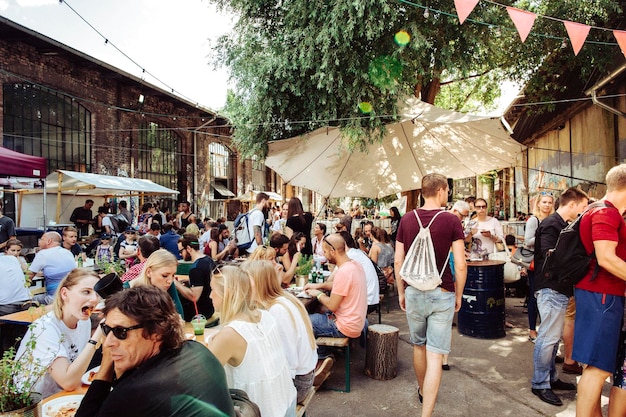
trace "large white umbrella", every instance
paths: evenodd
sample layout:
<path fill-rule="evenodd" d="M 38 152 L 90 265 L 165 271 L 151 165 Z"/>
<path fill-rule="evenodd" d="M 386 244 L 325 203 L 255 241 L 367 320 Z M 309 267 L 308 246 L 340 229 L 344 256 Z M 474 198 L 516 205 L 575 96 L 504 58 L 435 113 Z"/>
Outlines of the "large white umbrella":
<path fill-rule="evenodd" d="M 341 131 L 334 127 L 321 128 L 304 135 L 288 139 L 270 142 L 265 164 L 279 174 L 286 183 L 309 189 L 328 197 L 381 197 L 396 193 L 420 188 L 421 179 L 425 174 L 439 173 L 451 178 L 463 178 L 484 173 L 490 170 L 514 166 L 516 157 L 525 147 L 510 137 L 498 118 L 471 115 L 441 109 L 424 102 L 412 102 L 410 109 L 404 112 L 406 120 L 386 126 L 386 133 L 382 142 L 369 145 L 365 152 L 357 151 L 350 152 L 345 145 Z"/>

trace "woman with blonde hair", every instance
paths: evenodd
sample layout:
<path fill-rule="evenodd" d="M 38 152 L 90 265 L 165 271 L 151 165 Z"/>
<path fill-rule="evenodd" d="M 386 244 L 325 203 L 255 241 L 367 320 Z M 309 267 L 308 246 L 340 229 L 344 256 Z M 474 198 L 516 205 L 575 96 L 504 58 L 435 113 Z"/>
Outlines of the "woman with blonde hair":
<path fill-rule="evenodd" d="M 221 312 L 222 329 L 209 340 L 208 347 L 224 366 L 229 387 L 244 390 L 253 402 L 259 406 L 262 417 L 279 417 L 295 415 L 296 399 L 296 390 L 291 379 L 288 364 L 282 346 L 277 322 L 268 311 L 256 309 L 251 297 L 251 280 L 240 267 L 226 266 L 221 269 L 221 274 L 215 275 L 211 281 L 211 298 L 216 310 Z"/>
<path fill-rule="evenodd" d="M 176 272 L 178 265 L 178 261 L 172 253 L 164 249 L 159 249 L 151 254 L 147 259 L 142 270 L 135 280 L 130 281 L 130 286 L 134 287 L 138 285 L 154 286 L 164 291 L 169 293 L 178 313 L 183 317 L 184 314 L 177 287 L 183 285 L 175 279 Z"/>
<path fill-rule="evenodd" d="M 313 385 L 315 367 L 317 363 L 317 348 L 311 322 L 307 312 L 302 303 L 292 295 L 283 291 L 272 264 L 264 260 L 258 261 L 247 261 L 241 267 L 251 279 L 254 297 L 260 308 L 269 311 L 277 322 L 283 348 L 285 352 L 291 375 L 297 390 L 297 399 L 299 403 L 304 400 L 309 390 Z"/>
<path fill-rule="evenodd" d="M 539 223 L 554 212 L 554 197 L 551 193 L 545 192 L 541 192 L 536 198 L 533 209 L 533 213 L 526 222 L 524 238 L 524 248 L 533 251 L 535 246 L 535 236 Z M 537 337 L 536 323 L 538 314 L 537 303 L 535 296 L 534 270 L 526 270 L 529 288 L 529 293 L 527 299 L 527 310 L 529 325 L 529 340 L 534 343 Z"/>
<path fill-rule="evenodd" d="M 269 261 L 272 265 L 275 271 L 280 282 L 282 282 L 283 277 L 284 273 L 284 268 L 281 264 L 276 261 L 277 254 L 275 249 L 271 247 L 263 245 L 264 246 L 259 246 L 249 255 L 247 259 L 248 261 L 263 260 Z"/>
<path fill-rule="evenodd" d="M 31 392 L 39 392 L 44 398 L 63 390 L 70 391 L 81 387 L 81 376 L 87 371 L 89 364 L 101 342 L 102 332 L 99 325 L 92 337 L 90 316 L 99 301 L 99 297 L 93 288 L 100 278 L 93 270 L 84 268 L 75 268 L 60 283 L 53 299 L 53 310 L 38 319 L 30 326 L 19 347 L 16 357 L 29 363 L 24 363 L 24 372 L 19 378 L 21 382 L 35 384 Z M 30 378 L 40 375 L 45 368 L 44 376 L 35 381 Z"/>

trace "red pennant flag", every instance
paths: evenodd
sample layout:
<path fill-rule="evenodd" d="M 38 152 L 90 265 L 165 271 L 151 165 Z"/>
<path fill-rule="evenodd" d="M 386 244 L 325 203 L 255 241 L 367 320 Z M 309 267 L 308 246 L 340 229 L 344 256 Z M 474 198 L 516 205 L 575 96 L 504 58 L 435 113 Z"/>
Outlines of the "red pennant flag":
<path fill-rule="evenodd" d="M 479 0 L 454 0 L 455 5 L 457 12 L 459 18 L 460 24 L 463 24 L 465 20 L 473 10 L 477 4 L 478 4 Z"/>
<path fill-rule="evenodd" d="M 616 39 L 621 50 L 625 57 L 626 57 L 626 31 L 614 30 L 613 32 L 614 36 Z"/>
<path fill-rule="evenodd" d="M 575 55 L 577 55 L 582 47 L 587 37 L 591 27 L 587 25 L 582 24 L 569 21 L 564 21 L 564 24 L 568 33 Z"/>
<path fill-rule="evenodd" d="M 524 43 L 533 25 L 536 18 L 536 14 L 531 12 L 526 11 L 511 7 L 506 7 L 508 13 L 510 17 L 518 31 L 522 42 Z"/>

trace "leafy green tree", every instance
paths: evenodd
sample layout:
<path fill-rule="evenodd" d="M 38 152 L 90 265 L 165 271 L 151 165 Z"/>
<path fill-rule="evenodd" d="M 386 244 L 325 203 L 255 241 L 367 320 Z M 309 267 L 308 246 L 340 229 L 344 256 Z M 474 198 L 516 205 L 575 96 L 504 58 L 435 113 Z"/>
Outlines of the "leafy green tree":
<path fill-rule="evenodd" d="M 228 66 L 237 88 L 229 95 L 225 112 L 235 124 L 234 141 L 245 155 L 265 154 L 267 141 L 291 137 L 327 125 L 341 126 L 349 139 L 349 146 L 358 147 L 381 138 L 385 124 L 397 119 L 400 97 L 416 96 L 427 102 L 457 110 L 475 110 L 478 105 L 490 105 L 500 94 L 499 86 L 503 80 L 527 81 L 540 65 L 553 64 L 555 69 L 563 65 L 581 65 L 581 76 L 607 61 L 607 50 L 617 48 L 602 44 L 586 45 L 576 58 L 567 44 L 563 49 L 563 37 L 567 37 L 562 23 L 538 18 L 530 36 L 523 45 L 504 8 L 481 1 L 466 22 L 460 26 L 452 0 L 431 0 L 428 8 L 403 0 L 361 0 L 348 2 L 340 0 L 209 0 L 223 8 L 234 12 L 239 18 L 230 34 L 221 38 L 215 47 L 214 64 Z M 622 13 L 620 2 L 613 0 L 571 0 L 517 1 L 516 7 L 547 15 L 603 27 Z M 539 82 L 532 88 L 549 94 L 545 84 Z M 600 41 L 607 41 L 610 33 L 597 34 Z M 554 34 L 550 37 L 533 34 Z"/>

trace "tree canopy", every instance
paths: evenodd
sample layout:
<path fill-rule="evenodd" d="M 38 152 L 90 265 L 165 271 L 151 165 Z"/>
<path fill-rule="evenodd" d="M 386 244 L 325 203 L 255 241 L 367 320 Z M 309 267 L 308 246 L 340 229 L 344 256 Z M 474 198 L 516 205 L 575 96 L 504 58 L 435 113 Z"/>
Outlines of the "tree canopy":
<path fill-rule="evenodd" d="M 525 83 L 540 66 L 550 62 L 557 72 L 560 65 L 580 66 L 581 77 L 600 66 L 607 65 L 616 46 L 606 46 L 611 32 L 591 33 L 600 42 L 586 45 L 577 57 L 572 53 L 562 23 L 547 19 L 537 19 L 530 36 L 522 43 L 504 8 L 487 2 L 480 2 L 463 25 L 459 24 L 452 0 L 430 0 L 427 7 L 404 0 L 362 0 L 349 2 L 338 0 L 209 0 L 222 8 L 233 12 L 239 17 L 231 33 L 221 38 L 214 47 L 213 62 L 228 68 L 237 88 L 228 95 L 225 113 L 235 124 L 234 141 L 244 155 L 265 155 L 267 141 L 292 137 L 322 126 L 342 126 L 353 148 L 380 139 L 383 125 L 397 118 L 401 97 L 416 96 L 427 102 L 458 111 L 475 110 L 476 103 L 489 106 L 500 96 L 499 86 L 504 79 Z M 514 6 L 541 14 L 602 27 L 621 16 L 622 4 L 615 0 L 586 1 L 539 0 L 516 2 Z M 539 94 L 550 94 L 545 85 L 538 81 L 534 87 Z M 558 60 L 545 60 L 554 53 L 563 56 Z"/>

